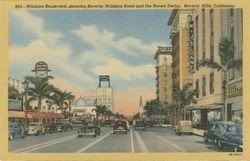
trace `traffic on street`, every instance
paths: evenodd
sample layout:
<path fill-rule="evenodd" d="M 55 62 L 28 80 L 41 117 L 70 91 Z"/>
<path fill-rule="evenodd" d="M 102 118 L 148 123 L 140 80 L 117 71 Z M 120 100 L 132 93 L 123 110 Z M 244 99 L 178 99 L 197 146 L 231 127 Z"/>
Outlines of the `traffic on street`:
<path fill-rule="evenodd" d="M 80 153 L 117 152 L 133 153 L 148 152 L 206 152 L 225 151 L 229 151 L 232 149 L 219 149 L 212 143 L 204 143 L 204 139 L 201 136 L 185 134 L 181 135 L 176 135 L 174 128 L 170 127 L 148 127 L 143 130 L 136 130 L 132 127 L 128 130 L 127 134 L 122 132 L 113 133 L 113 128 L 108 126 L 109 127 L 102 127 L 100 135 L 96 137 L 89 136 L 85 136 L 79 137 L 77 131 L 79 127 L 74 126 L 73 130 L 68 130 L 64 132 L 48 133 L 44 135 L 34 136 L 36 135 L 30 135 L 24 138 L 17 138 L 9 142 L 9 153 L 60 153 L 65 152 L 74 153 Z"/>

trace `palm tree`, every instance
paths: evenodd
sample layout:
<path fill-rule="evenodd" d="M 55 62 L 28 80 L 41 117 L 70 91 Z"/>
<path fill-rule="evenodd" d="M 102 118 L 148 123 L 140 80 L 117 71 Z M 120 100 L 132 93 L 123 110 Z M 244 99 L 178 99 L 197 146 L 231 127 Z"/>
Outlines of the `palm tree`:
<path fill-rule="evenodd" d="M 69 104 L 68 103 L 69 115 L 69 121 L 70 119 L 71 112 L 70 114 L 72 107 L 72 103 L 75 99 L 75 96 L 71 94 L 71 95 L 68 96 L 68 100 Z"/>
<path fill-rule="evenodd" d="M 101 114 L 103 118 L 103 114 L 104 114 L 106 110 L 106 106 L 104 105 L 96 105 L 96 109 L 91 110 L 96 112 L 96 118 L 97 124 L 99 120 L 98 121 L 100 114 Z"/>
<path fill-rule="evenodd" d="M 199 66 L 206 67 L 213 69 L 215 69 L 218 71 L 222 71 L 223 75 L 223 82 L 222 86 L 224 93 L 223 91 L 224 105 L 224 120 L 227 121 L 227 101 L 228 93 L 227 95 L 228 83 L 228 74 L 229 70 L 234 68 L 239 69 L 242 67 L 242 59 L 235 59 L 234 56 L 234 44 L 227 38 L 223 38 L 220 43 L 219 46 L 219 52 L 220 62 L 217 62 L 211 59 L 203 59 L 199 61 Z"/>
<path fill-rule="evenodd" d="M 54 78 L 50 76 L 44 77 L 25 76 L 25 81 L 27 81 L 31 83 L 32 85 L 33 86 L 29 87 L 29 91 L 33 94 L 32 95 L 29 99 L 29 101 L 32 100 L 38 100 L 38 106 L 37 104 L 39 114 L 41 111 L 42 100 L 49 97 L 50 94 L 54 88 L 53 86 L 48 83 L 49 79 L 50 79 Z M 39 122 L 43 121 L 41 120 L 43 119 L 39 118 Z"/>
<path fill-rule="evenodd" d="M 191 90 L 186 86 L 185 85 L 182 89 L 178 89 L 174 92 L 173 97 L 174 95 L 174 101 L 175 101 L 174 105 L 177 116 L 178 119 L 179 117 L 179 113 L 176 111 L 180 111 L 182 115 L 182 117 L 185 121 L 186 117 L 185 119 L 185 112 L 184 110 L 185 106 L 186 106 L 192 103 L 196 103 L 196 100 L 192 97 L 195 95 L 196 91 Z"/>
<path fill-rule="evenodd" d="M 54 104 L 58 106 L 61 111 L 61 113 L 65 115 L 66 110 L 69 108 L 69 104 L 68 101 L 73 98 L 75 97 L 70 93 L 72 92 L 62 91 L 56 88 L 54 88 L 52 96 L 50 96 L 50 99 L 54 102 L 51 104 Z"/>

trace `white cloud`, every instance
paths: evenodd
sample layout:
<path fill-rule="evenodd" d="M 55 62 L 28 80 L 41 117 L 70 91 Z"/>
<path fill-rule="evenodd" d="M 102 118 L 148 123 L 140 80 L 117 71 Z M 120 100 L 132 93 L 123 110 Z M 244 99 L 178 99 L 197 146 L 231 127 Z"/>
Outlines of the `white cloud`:
<path fill-rule="evenodd" d="M 34 15 L 27 11 L 12 11 L 10 15 L 15 17 L 19 20 L 21 25 L 22 25 L 29 31 L 35 34 L 36 34 L 37 38 L 45 41 L 52 45 L 58 43 L 59 38 L 63 37 L 62 36 L 60 33 L 56 32 L 46 32 L 44 28 L 45 25 L 43 19 L 42 19 L 39 17 Z"/>
<path fill-rule="evenodd" d="M 142 78 L 146 75 L 154 76 L 155 75 L 154 70 L 154 66 L 153 64 L 149 64 L 138 66 L 134 66 L 134 67 L 124 63 L 121 61 L 113 58 L 108 60 L 107 61 L 104 65 L 97 66 L 92 69 L 92 72 L 98 75 L 105 74 L 121 77 L 123 79 L 127 80 L 131 80 L 137 78 Z"/>

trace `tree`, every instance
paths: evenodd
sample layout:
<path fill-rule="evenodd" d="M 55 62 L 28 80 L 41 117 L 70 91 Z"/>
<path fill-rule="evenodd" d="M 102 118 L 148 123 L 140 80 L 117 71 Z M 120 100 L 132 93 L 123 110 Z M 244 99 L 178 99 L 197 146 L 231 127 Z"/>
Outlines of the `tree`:
<path fill-rule="evenodd" d="M 25 93 L 21 93 L 18 91 L 19 90 L 14 87 L 16 86 L 8 86 L 8 98 L 17 99 L 21 99 L 24 94 Z"/>
<path fill-rule="evenodd" d="M 102 118 L 106 110 L 107 109 L 105 105 L 96 105 L 96 109 L 94 109 L 92 110 L 96 112 L 96 119 L 97 123 L 99 120 L 98 120 L 100 115 L 102 115 Z"/>
<path fill-rule="evenodd" d="M 146 109 L 146 113 L 147 117 L 150 117 L 151 115 L 155 115 L 159 113 L 159 107 L 158 109 L 159 105 L 159 101 L 157 99 L 153 99 L 153 100 L 146 101 L 144 108 L 145 111 Z"/>
<path fill-rule="evenodd" d="M 224 120 L 227 121 L 227 101 L 228 93 L 227 95 L 228 85 L 228 74 L 230 69 L 235 69 L 233 68 L 240 69 L 242 66 L 242 58 L 238 59 L 235 59 L 234 56 L 234 43 L 232 42 L 227 38 L 223 38 L 220 43 L 219 46 L 219 52 L 220 62 L 216 62 L 215 60 L 209 59 L 203 59 L 199 61 L 199 66 L 206 67 L 217 70 L 218 71 L 222 71 L 223 75 L 223 82 L 222 86 L 223 90 L 224 106 Z"/>
<path fill-rule="evenodd" d="M 29 87 L 29 92 L 33 93 L 31 94 L 33 95 L 29 98 L 29 102 L 31 100 L 38 100 L 38 111 L 41 112 L 42 99 L 49 98 L 50 93 L 53 91 L 54 87 L 48 83 L 49 79 L 50 79 L 54 78 L 50 76 L 44 77 L 25 76 L 25 81 L 27 81 L 31 83 L 33 85 Z M 42 121 L 40 117 L 39 122 L 41 122 Z"/>
<path fill-rule="evenodd" d="M 196 103 L 196 101 L 193 97 L 196 93 L 196 91 L 192 90 L 191 90 L 186 86 L 185 86 L 181 89 L 177 89 L 174 93 L 174 98 L 175 104 L 174 102 L 175 111 L 178 112 L 176 111 L 181 111 L 182 115 L 182 117 L 185 121 L 186 118 L 185 117 L 185 112 L 184 110 L 185 106 L 189 105 L 191 103 Z M 179 115 L 178 116 L 179 118 Z"/>
<path fill-rule="evenodd" d="M 54 104 L 58 106 L 61 111 L 61 113 L 65 115 L 66 111 L 69 107 L 69 103 L 68 102 L 69 100 L 74 98 L 74 97 L 71 92 L 63 91 L 60 90 L 56 88 L 54 88 L 53 91 L 53 93 L 51 97 L 49 98 L 54 102 L 51 104 Z"/>

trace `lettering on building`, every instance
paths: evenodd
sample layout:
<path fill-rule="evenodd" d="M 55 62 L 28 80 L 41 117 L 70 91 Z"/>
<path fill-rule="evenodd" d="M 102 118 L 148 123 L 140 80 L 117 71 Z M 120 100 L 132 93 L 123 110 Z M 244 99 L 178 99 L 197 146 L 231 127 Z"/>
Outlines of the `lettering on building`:
<path fill-rule="evenodd" d="M 238 87 L 235 85 L 228 88 L 228 97 L 232 97 L 239 96 L 243 94 L 243 90 L 242 86 L 240 87 Z"/>
<path fill-rule="evenodd" d="M 187 23 L 188 27 L 189 41 L 189 65 L 188 69 L 190 73 L 191 71 L 193 74 L 194 70 L 194 40 L 193 27 L 193 23 L 191 15 L 189 15 L 187 19 L 188 23 L 187 21 L 188 25 Z"/>

